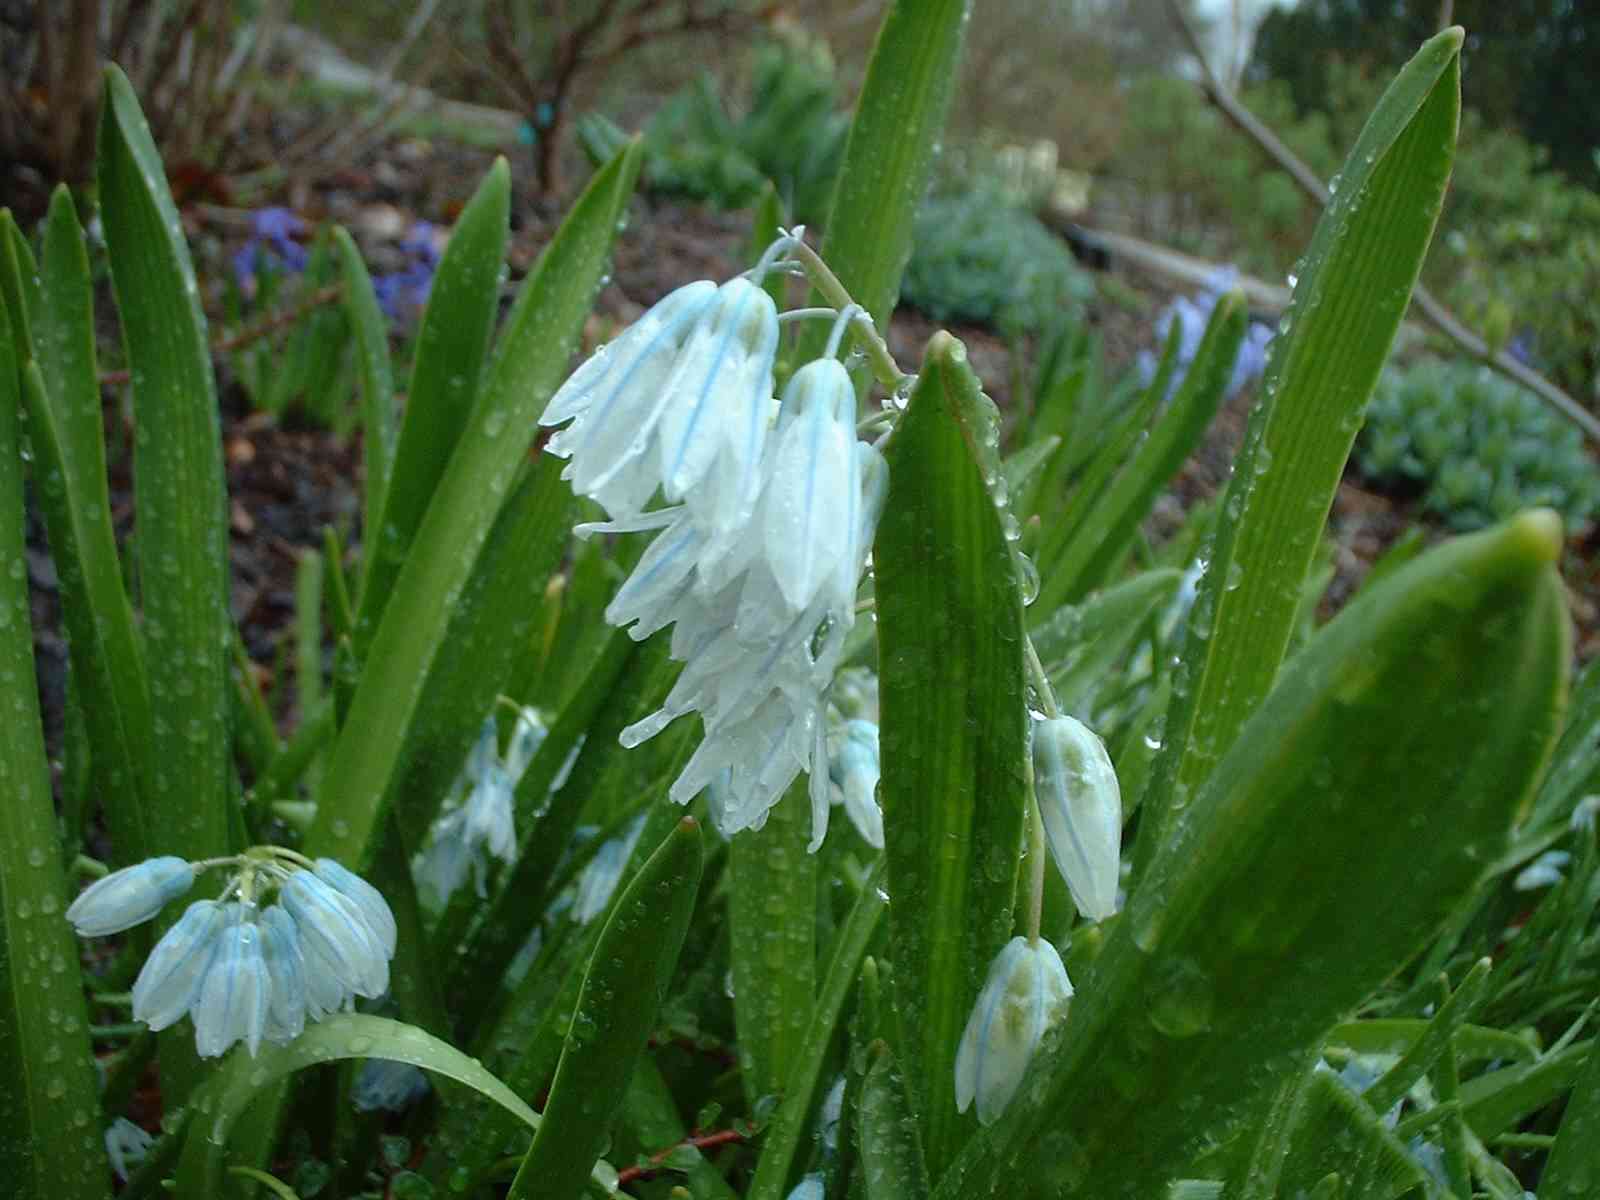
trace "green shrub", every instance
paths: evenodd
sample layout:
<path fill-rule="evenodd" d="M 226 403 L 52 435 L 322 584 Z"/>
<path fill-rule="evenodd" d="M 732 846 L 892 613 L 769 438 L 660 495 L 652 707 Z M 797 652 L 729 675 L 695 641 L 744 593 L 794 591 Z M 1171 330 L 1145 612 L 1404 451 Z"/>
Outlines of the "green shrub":
<path fill-rule="evenodd" d="M 1379 383 L 1354 455 L 1361 472 L 1378 484 L 1422 489 L 1424 506 L 1458 529 L 1479 528 L 1527 506 L 1547 505 L 1560 511 L 1571 529 L 1590 522 L 1600 502 L 1600 471 L 1587 453 L 1578 430 L 1553 413 L 1532 394 L 1470 363 L 1427 360 L 1404 371 L 1392 371 Z"/>
<path fill-rule="evenodd" d="M 652 191 L 686 197 L 731 210 L 753 204 L 767 179 L 772 180 L 797 220 L 815 221 L 823 219 L 843 153 L 849 118 L 840 108 L 832 62 L 825 46 L 769 45 L 756 58 L 750 103 L 743 116 L 731 116 L 711 76 L 704 75 L 669 99 L 646 129 L 645 183 Z"/>
<path fill-rule="evenodd" d="M 1040 329 L 1060 314 L 1074 312 L 1094 294 L 1093 280 L 1076 262 L 1066 244 L 1029 213 L 1006 205 L 992 190 L 981 187 L 965 193 L 933 198 L 923 205 L 916 216 L 914 248 L 902 283 L 902 299 L 938 321 L 959 320 L 991 325 L 1007 334 Z"/>

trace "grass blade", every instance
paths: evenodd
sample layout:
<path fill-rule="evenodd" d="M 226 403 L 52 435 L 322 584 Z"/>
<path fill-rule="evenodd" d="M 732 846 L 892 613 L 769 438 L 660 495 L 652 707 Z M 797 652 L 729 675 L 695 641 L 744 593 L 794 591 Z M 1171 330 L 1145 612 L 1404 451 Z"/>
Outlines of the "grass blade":
<path fill-rule="evenodd" d="M 1157 851 L 1174 811 L 1197 789 L 1270 688 L 1287 651 L 1307 574 L 1365 405 L 1404 313 L 1434 228 L 1451 167 L 1459 110 L 1459 28 L 1432 38 L 1401 71 L 1362 130 L 1300 268 L 1292 304 L 1271 351 L 1261 395 L 1236 466 L 1184 656 L 1188 680 L 1179 690 L 1149 798 L 1139 860 Z"/>
<path fill-rule="evenodd" d="M 941 333 L 931 342 L 917 387 L 886 451 L 891 486 L 874 549 L 879 624 L 884 814 L 891 939 L 895 950 L 894 992 L 900 1032 L 896 1047 L 920 1118 L 930 1173 L 936 1178 L 977 1125 L 972 1115 L 957 1116 L 953 1067 L 960 1036 L 993 958 L 1009 938 L 1024 807 L 1022 768 L 1025 746 L 1020 597 L 1011 551 L 977 456 L 995 437 L 993 406 L 980 391 L 959 342 Z"/>
<path fill-rule="evenodd" d="M 363 525 L 372 544 L 381 543 L 381 517 L 389 490 L 395 454 L 396 424 L 393 377 L 389 353 L 387 326 L 370 275 L 350 234 L 340 226 L 332 231 L 332 244 L 342 282 L 344 315 L 358 361 L 361 386 L 364 466 Z"/>
<path fill-rule="evenodd" d="M 702 838 L 697 822 L 686 816 L 631 881 L 616 904 L 598 940 L 581 990 L 577 1010 L 535 1139 L 509 1191 L 507 1200 L 524 1200 L 528 1197 L 576 1198 L 608 1141 L 608 1132 L 670 982 L 696 900 L 703 860 Z"/>
<path fill-rule="evenodd" d="M 37 700 L 28 590 L 24 572 L 0 571 L 0 676 L 10 694 L 6 720 L 0 723 L 0 775 L 6 795 L 0 806 L 0 1122 L 0 1176 L 21 1194 L 87 1200 L 108 1195 L 109 1172 L 94 1119 L 99 1109 L 75 937 L 61 915 L 68 902 Z M 18 370 L 7 302 L 0 296 L 0 464 L 0 562 L 23 563 L 25 543 L 19 431 Z"/>
<path fill-rule="evenodd" d="M 568 356 L 601 275 L 637 171 L 639 150 L 633 146 L 596 175 L 527 280 L 491 364 L 487 383 L 474 409 L 471 424 L 481 435 L 462 441 L 446 469 L 396 581 L 351 702 L 349 717 L 331 755 L 316 821 L 308 836 L 309 849 L 359 867 L 371 852 L 373 836 L 388 803 L 408 737 L 424 701 L 425 682 L 444 643 L 446 630 L 492 529 L 504 495 L 523 462 L 536 418 L 568 367 Z"/>
<path fill-rule="evenodd" d="M 134 473 L 142 628 L 147 644 L 146 668 L 152 711 L 149 752 L 152 765 L 146 819 L 163 833 L 160 852 L 200 859 L 228 852 L 227 789 L 230 743 L 227 725 L 231 631 L 227 591 L 227 537 L 218 409 L 212 366 L 190 256 L 151 134 L 126 77 L 114 66 L 107 68 L 99 135 L 98 176 L 105 232 L 134 389 L 136 424 Z"/>
<path fill-rule="evenodd" d="M 406 410 L 397 445 L 391 442 L 392 472 L 378 498 L 372 497 L 369 466 L 368 537 L 356 641 L 359 654 L 367 650 L 402 563 L 472 411 L 498 309 L 499 287 L 508 232 L 509 172 L 504 159 L 497 160 L 457 221 L 434 277 L 419 333 Z M 346 287 L 361 260 L 353 253 L 346 258 Z"/>

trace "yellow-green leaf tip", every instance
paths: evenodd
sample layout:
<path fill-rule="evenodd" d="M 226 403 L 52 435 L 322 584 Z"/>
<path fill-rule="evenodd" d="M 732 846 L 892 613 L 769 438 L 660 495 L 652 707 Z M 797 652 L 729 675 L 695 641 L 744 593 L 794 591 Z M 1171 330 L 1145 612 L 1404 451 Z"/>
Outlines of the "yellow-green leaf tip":
<path fill-rule="evenodd" d="M 1555 510 L 1547 507 L 1525 510 L 1510 519 L 1509 526 L 1517 542 L 1533 556 L 1544 562 L 1553 563 L 1558 560 L 1564 543 L 1564 533 L 1561 518 Z"/>

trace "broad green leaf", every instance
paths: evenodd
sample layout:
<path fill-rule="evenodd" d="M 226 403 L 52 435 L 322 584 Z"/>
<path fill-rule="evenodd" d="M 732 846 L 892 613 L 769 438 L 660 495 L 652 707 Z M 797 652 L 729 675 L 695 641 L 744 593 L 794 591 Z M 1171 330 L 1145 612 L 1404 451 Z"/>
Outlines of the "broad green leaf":
<path fill-rule="evenodd" d="M 893 1057 L 885 1043 L 877 1042 L 868 1050 L 871 1061 L 862 1088 L 857 1112 L 858 1128 L 857 1140 L 866 1186 L 867 1200 L 921 1200 L 929 1195 L 930 1187 L 918 1137 L 918 1122 L 908 1108 L 904 1083 L 895 1069 Z"/>
<path fill-rule="evenodd" d="M 1355 600 L 1287 665 L 1277 687 L 1179 820 L 1079 985 L 1069 1021 L 1042 1051 L 1006 1118 L 973 1143 L 937 1190 L 942 1198 L 1012 1195 L 1151 1196 L 1200 1152 L 1228 1144 L 1257 1095 L 1277 1087 L 1329 1030 L 1430 939 L 1494 856 L 1522 810 L 1559 724 L 1571 644 L 1562 590 L 1553 566 L 1562 545 L 1559 524 L 1550 512 L 1537 512 L 1438 548 Z"/>
<path fill-rule="evenodd" d="M 1325 1176 L 1336 1171 L 1350 1196 L 1373 1200 L 1390 1200 L 1424 1184 L 1425 1172 L 1404 1146 L 1384 1125 L 1372 1108 L 1331 1073 L 1318 1070 L 1311 1075 L 1306 1098 L 1292 1132 L 1278 1194 L 1286 1197 L 1308 1194 Z"/>
<path fill-rule="evenodd" d="M 1235 290 L 1218 301 L 1197 353 L 1172 401 L 1120 473 L 1102 494 L 1085 496 L 1088 511 L 1054 565 L 1047 585 L 1041 590 L 1040 603 L 1048 606 L 1053 595 L 1072 602 L 1106 581 L 1110 568 L 1131 540 L 1156 497 L 1198 443 L 1215 414 L 1227 386 L 1248 321 L 1244 296 Z M 1159 377 L 1149 390 L 1158 397 L 1164 394 Z"/>
<path fill-rule="evenodd" d="M 882 781 L 894 988 L 900 1033 L 896 1046 L 920 1118 L 930 1173 L 936 1177 L 977 1125 L 955 1111 L 954 1065 L 958 1041 L 994 956 L 1008 940 L 1022 832 L 1025 740 L 1020 596 L 1010 546 L 984 478 L 996 439 L 994 406 L 981 392 L 958 341 L 941 333 L 930 344 L 918 384 L 886 450 L 891 483 L 874 550 L 880 662 Z"/>
<path fill-rule="evenodd" d="M 109 1195 L 109 1173 L 100 1136 L 99 1109 L 75 936 L 61 915 L 68 902 L 37 699 L 28 589 L 24 571 L 0 571 L 0 680 L 5 680 L 6 718 L 0 722 L 0 887 L 0 1176 L 19 1194 L 86 1200 Z M 0 295 L 0 465 L 0 562 L 22 564 L 25 541 L 20 462 L 18 371 L 7 301 Z"/>
<path fill-rule="evenodd" d="M 1552 1147 L 1539 1180 L 1539 1191 L 1544 1200 L 1577 1200 L 1592 1195 L 1600 1178 L 1600 1052 L 1591 1044 L 1583 1071 L 1579 1076 L 1568 1101 Z"/>
<path fill-rule="evenodd" d="M 356 869 L 371 855 L 373 835 L 386 808 L 406 743 L 427 697 L 425 687 L 455 610 L 473 574 L 504 497 L 522 463 L 538 416 L 566 370 L 570 351 L 601 275 L 638 168 L 636 146 L 599 171 L 526 281 L 498 345 L 466 432 L 439 482 L 396 581 L 352 698 L 349 716 L 330 757 L 316 820 L 306 842 L 311 852 L 335 857 Z"/>
<path fill-rule="evenodd" d="M 142 629 L 152 717 L 149 739 L 150 789 L 145 798 L 147 822 L 163 834 L 154 851 L 201 859 L 228 852 L 227 779 L 230 743 L 227 725 L 230 630 L 227 584 L 227 536 L 217 396 L 193 267 L 160 159 L 131 87 L 119 69 L 107 66 L 99 134 L 98 181 L 106 241 L 133 385 L 135 424 L 134 477 Z"/>
<path fill-rule="evenodd" d="M 387 501 L 396 451 L 396 417 L 392 370 L 389 354 L 387 325 L 369 273 L 352 237 L 341 227 L 333 228 L 332 243 L 343 288 L 343 309 L 359 367 L 362 406 L 363 451 L 365 470 L 363 485 L 363 527 L 369 531 L 382 529 L 382 514 Z M 381 544 L 381 538 L 373 537 L 371 545 Z"/>
<path fill-rule="evenodd" d="M 474 1060 L 423 1030 L 400 1022 L 363 1014 L 340 1014 L 326 1018 L 286 1045 L 264 1045 L 256 1056 L 236 1052 L 224 1061 L 194 1100 L 195 1120 L 186 1139 L 177 1172 L 178 1196 L 220 1196 L 228 1142 L 237 1122 L 259 1095 L 293 1073 L 315 1065 L 350 1059 L 381 1059 L 405 1063 L 458 1081 L 509 1111 L 526 1125 L 537 1129 L 540 1119 L 519 1097 Z"/>
<path fill-rule="evenodd" d="M 686 817 L 631 881 L 615 905 L 598 940 L 585 977 L 576 1012 L 535 1138 L 509 1190 L 508 1200 L 537 1196 L 559 1200 L 580 1195 L 584 1182 L 608 1142 L 608 1130 L 647 1039 L 672 976 L 695 903 L 703 861 L 702 837 L 697 822 Z"/>
<path fill-rule="evenodd" d="M 1363 410 L 1399 326 L 1436 222 L 1450 170 L 1459 111 L 1459 28 L 1433 37 L 1403 69 L 1380 101 L 1356 142 L 1299 269 L 1292 303 L 1272 348 L 1258 404 L 1237 459 L 1184 654 L 1184 672 L 1150 794 L 1136 867 L 1156 853 L 1176 812 L 1192 797 L 1271 687 L 1289 646 L 1302 589 Z"/>
<path fill-rule="evenodd" d="M 747 1200 L 780 1200 L 788 1194 L 788 1182 L 803 1130 L 816 1101 L 824 1060 L 837 1034 L 844 1002 L 856 979 L 888 897 L 881 891 L 883 874 L 881 868 L 871 873 L 836 936 L 812 1016 L 779 1107 L 765 1131 L 756 1173 L 747 1193 Z"/>
<path fill-rule="evenodd" d="M 391 443 L 392 477 L 376 502 L 371 495 L 370 472 L 367 515 L 369 535 L 357 625 L 357 651 L 365 654 L 409 549 L 471 414 L 496 316 L 508 232 L 509 172 L 505 160 L 498 158 L 459 217 L 436 271 L 422 319 L 398 445 Z M 360 261 L 357 255 L 346 258 L 346 284 Z"/>
<path fill-rule="evenodd" d="M 820 252 L 856 302 L 869 312 L 880 329 L 886 326 L 911 249 L 912 219 L 926 188 L 958 70 L 963 34 L 971 0 L 895 0 L 881 24 L 857 104 Z M 827 336 L 825 324 L 808 331 L 802 345 L 818 352 Z"/>
<path fill-rule="evenodd" d="M 40 278 L 40 304 L 35 319 L 41 351 L 37 372 L 24 373 L 24 396 L 36 462 L 37 492 L 61 583 L 63 610 L 74 672 L 90 702 L 83 706 L 99 794 L 113 840 L 114 862 L 128 864 L 160 852 L 152 847 L 149 819 L 142 798 L 148 791 L 151 718 L 143 664 L 112 525 L 106 475 L 100 394 L 95 364 L 91 277 L 82 235 L 68 192 L 61 188 L 52 199 Z"/>
<path fill-rule="evenodd" d="M 765 827 L 735 836 L 729 844 L 728 911 L 735 1026 L 747 1101 L 779 1092 L 791 1073 L 815 1003 L 815 989 L 818 859 L 807 851 L 811 822 L 807 780 L 801 777 L 770 812 Z"/>

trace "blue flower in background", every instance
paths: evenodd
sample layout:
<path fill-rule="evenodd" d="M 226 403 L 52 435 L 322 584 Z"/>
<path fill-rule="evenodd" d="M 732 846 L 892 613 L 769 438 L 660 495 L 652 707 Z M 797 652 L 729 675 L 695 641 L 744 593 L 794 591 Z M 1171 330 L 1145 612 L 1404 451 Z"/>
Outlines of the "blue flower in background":
<path fill-rule="evenodd" d="M 414 223 L 400 245 L 400 249 L 407 257 L 408 263 L 398 271 L 377 276 L 372 281 L 381 308 L 392 320 L 413 319 L 419 316 L 426 304 L 440 257 L 435 226 L 425 220 Z"/>
<path fill-rule="evenodd" d="M 1179 342 L 1173 375 L 1168 388 L 1168 397 L 1175 393 L 1198 352 L 1206 327 L 1219 300 L 1236 285 L 1238 273 L 1231 265 L 1211 272 L 1194 298 L 1179 296 L 1156 318 L 1155 329 L 1159 343 L 1164 345 L 1176 322 Z M 1242 341 L 1225 394 L 1229 399 L 1262 374 L 1266 365 L 1267 347 L 1275 333 L 1270 327 L 1259 322 L 1251 322 Z M 1159 357 L 1148 351 L 1141 351 L 1135 367 L 1146 385 L 1155 377 Z"/>
<path fill-rule="evenodd" d="M 250 239 L 233 255 L 233 269 L 240 289 L 247 294 L 254 294 L 257 274 L 264 266 L 296 273 L 304 272 L 309 259 L 308 250 L 296 240 L 296 235 L 305 233 L 309 227 L 291 209 L 274 206 L 253 212 Z"/>

